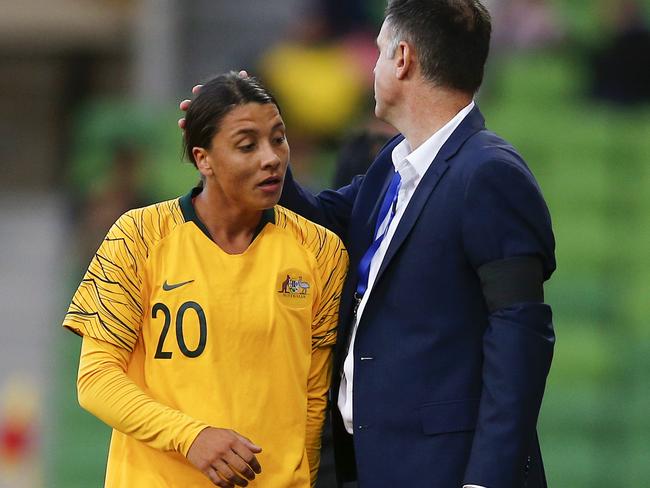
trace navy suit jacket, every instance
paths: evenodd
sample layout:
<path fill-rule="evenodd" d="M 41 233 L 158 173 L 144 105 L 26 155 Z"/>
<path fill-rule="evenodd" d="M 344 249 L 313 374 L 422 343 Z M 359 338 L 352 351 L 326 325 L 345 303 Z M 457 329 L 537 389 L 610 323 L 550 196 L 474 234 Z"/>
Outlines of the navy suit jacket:
<path fill-rule="evenodd" d="M 552 357 L 554 338 L 550 306 L 540 302 L 513 303 L 489 312 L 477 270 L 484 264 L 523 256 L 539 258 L 546 280 L 555 269 L 554 242 L 549 213 L 537 183 L 521 157 L 507 142 L 485 129 L 482 113 L 476 107 L 447 140 L 416 189 L 391 241 L 358 327 L 354 348 L 353 437 L 344 432 L 338 408 L 333 407 L 334 442 L 339 480 L 357 479 L 362 488 L 413 486 L 432 488 L 459 488 L 464 482 L 492 488 L 539 487 L 546 485 L 536 434 L 536 423 Z M 349 186 L 314 196 L 299 187 L 288 172 L 281 204 L 334 231 L 345 241 L 350 257 L 350 269 L 343 292 L 332 386 L 332 402 L 336 405 L 342 367 L 352 330 L 353 296 L 358 278 L 357 267 L 372 238 L 379 205 L 394 170 L 390 152 L 404 137 L 398 135 L 384 147 L 365 176 L 356 177 Z"/>

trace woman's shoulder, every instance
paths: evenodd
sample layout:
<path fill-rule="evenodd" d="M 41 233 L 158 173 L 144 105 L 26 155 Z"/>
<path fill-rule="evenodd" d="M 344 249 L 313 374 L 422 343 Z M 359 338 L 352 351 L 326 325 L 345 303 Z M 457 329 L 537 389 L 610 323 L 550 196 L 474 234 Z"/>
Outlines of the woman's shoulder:
<path fill-rule="evenodd" d="M 306 250 L 312 253 L 319 262 L 323 256 L 330 255 L 347 254 L 342 241 L 335 233 L 316 223 L 311 221 L 288 209 L 279 205 L 275 205 L 275 225 L 279 228 L 283 229 L 290 233 L 295 240 Z"/>
<path fill-rule="evenodd" d="M 185 222 L 178 198 L 176 198 L 129 210 L 123 214 L 118 218 L 110 232 L 117 232 L 136 240 L 140 240 L 146 243 L 151 243 L 164 237 L 179 225 Z"/>
<path fill-rule="evenodd" d="M 275 212 L 275 224 L 279 227 L 288 229 L 301 231 L 301 236 L 305 237 L 315 233 L 324 237 L 329 240 L 340 241 L 338 236 L 328 229 L 280 205 L 274 206 Z"/>

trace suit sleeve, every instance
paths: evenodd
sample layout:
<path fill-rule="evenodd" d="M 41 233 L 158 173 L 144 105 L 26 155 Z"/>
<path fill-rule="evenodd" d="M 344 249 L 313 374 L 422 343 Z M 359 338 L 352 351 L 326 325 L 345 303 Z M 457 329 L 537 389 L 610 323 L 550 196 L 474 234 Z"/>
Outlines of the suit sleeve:
<path fill-rule="evenodd" d="M 483 385 L 474 440 L 463 483 L 483 486 L 518 487 L 524 483 L 526 459 L 534 439 L 537 419 L 552 358 L 555 338 L 550 307 L 541 301 L 514 301 L 489 312 L 488 324 L 483 336 Z M 544 279 L 548 279 L 555 267 L 554 244 L 549 213 L 538 186 L 526 168 L 509 161 L 493 161 L 480 167 L 469 180 L 465 193 L 462 222 L 463 243 L 467 257 L 475 271 L 484 265 L 521 257 L 531 257 L 540 261 Z"/>
<path fill-rule="evenodd" d="M 343 239 L 346 235 L 354 202 L 364 176 L 356 176 L 351 184 L 336 190 L 326 190 L 314 195 L 299 185 L 294 179 L 290 167 L 286 175 L 280 204 L 306 218 L 327 228 Z"/>

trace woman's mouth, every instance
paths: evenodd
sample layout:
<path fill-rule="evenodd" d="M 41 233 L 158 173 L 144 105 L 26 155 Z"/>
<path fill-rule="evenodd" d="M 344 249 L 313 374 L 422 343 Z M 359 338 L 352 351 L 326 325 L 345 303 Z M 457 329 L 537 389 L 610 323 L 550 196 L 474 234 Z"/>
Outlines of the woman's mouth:
<path fill-rule="evenodd" d="M 280 191 L 283 181 L 281 177 L 277 176 L 274 176 L 267 178 L 257 185 L 259 188 L 266 192 L 273 193 Z"/>

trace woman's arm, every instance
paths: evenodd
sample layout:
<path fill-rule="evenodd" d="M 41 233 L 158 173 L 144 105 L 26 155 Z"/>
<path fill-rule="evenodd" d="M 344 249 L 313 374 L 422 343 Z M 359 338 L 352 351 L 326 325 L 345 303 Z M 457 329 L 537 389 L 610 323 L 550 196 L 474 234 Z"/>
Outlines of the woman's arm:
<path fill-rule="evenodd" d="M 306 428 L 306 448 L 311 474 L 311 481 L 312 487 L 315 486 L 320 461 L 321 437 L 325 418 L 327 403 L 327 394 L 329 389 L 331 373 L 331 360 L 333 347 L 329 346 L 316 348 L 312 352 L 312 359 L 308 383 L 307 427 Z"/>
<path fill-rule="evenodd" d="M 193 441 L 207 425 L 192 418 L 181 412 L 165 406 L 155 401 L 140 389 L 126 374 L 130 352 L 126 350 L 88 336 L 84 336 L 82 346 L 77 384 L 79 402 L 81 406 L 115 429 L 159 450 L 168 451 L 174 450 L 186 456 Z"/>
<path fill-rule="evenodd" d="M 79 403 L 82 407 L 115 429 L 158 450 L 180 452 L 218 486 L 229 486 L 216 473 L 241 487 L 246 482 L 229 467 L 233 467 L 249 479 L 254 479 L 260 468 L 254 454 L 262 451 L 249 440 L 231 430 L 214 428 L 196 420 L 180 411 L 168 407 L 154 400 L 135 384 L 126 374 L 130 352 L 115 345 L 84 335 L 77 383 Z"/>
<path fill-rule="evenodd" d="M 315 254 L 318 276 L 319 297 L 314 306 L 312 328 L 312 349 L 307 392 L 308 397 L 306 435 L 306 449 L 310 467 L 312 486 L 315 486 L 320 460 L 321 437 L 327 404 L 327 395 L 330 384 L 333 346 L 336 342 L 336 332 L 338 324 L 338 314 L 342 289 L 349 263 L 349 258 L 341 240 L 329 232 L 322 230 L 323 235 L 313 241 L 318 243 Z"/>

